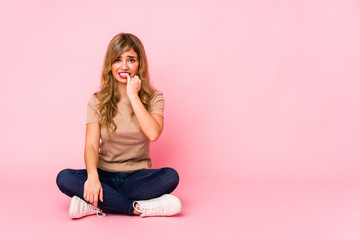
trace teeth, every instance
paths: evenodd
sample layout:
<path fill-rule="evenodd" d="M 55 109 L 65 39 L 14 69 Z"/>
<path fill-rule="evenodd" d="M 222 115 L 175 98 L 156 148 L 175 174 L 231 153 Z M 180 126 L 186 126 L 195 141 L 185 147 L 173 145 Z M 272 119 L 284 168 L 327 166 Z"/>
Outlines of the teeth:
<path fill-rule="evenodd" d="M 122 76 L 126 76 L 130 75 L 130 73 L 118 73 Z"/>

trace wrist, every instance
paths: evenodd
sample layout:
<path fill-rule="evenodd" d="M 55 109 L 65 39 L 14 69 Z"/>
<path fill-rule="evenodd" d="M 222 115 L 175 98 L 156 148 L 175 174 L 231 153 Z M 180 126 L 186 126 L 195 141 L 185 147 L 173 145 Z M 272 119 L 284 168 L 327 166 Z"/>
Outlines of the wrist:
<path fill-rule="evenodd" d="M 132 101 L 138 99 L 139 99 L 139 98 L 138 94 L 133 94 L 135 95 L 128 95 L 129 100 Z"/>
<path fill-rule="evenodd" d="M 92 173 L 88 173 L 87 179 L 90 180 L 98 180 L 99 178 L 98 173 L 96 172 Z"/>

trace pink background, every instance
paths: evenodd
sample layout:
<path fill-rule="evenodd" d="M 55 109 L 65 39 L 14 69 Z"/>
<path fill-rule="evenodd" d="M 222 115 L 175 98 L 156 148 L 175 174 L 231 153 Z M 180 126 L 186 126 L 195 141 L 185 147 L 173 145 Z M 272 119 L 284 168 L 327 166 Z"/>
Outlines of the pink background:
<path fill-rule="evenodd" d="M 197 237 L 241 239 L 359 239 L 360 203 L 360 147 L 360 93 L 360 4 L 357 0 L 305 1 L 227 1 L 144 1 L 19 1 L 0 1 L 0 63 L 1 154 L 0 184 L 5 212 L 0 222 L 0 230 L 10 239 L 32 236 L 45 239 L 56 232 L 59 238 L 73 236 L 131 236 L 140 228 L 144 229 L 136 234 L 150 237 L 146 232 L 152 231 L 156 237 Z M 58 191 L 55 182 L 56 173 L 64 168 L 83 168 L 83 154 L 87 99 L 99 86 L 102 63 L 108 42 L 119 32 L 131 32 L 143 41 L 149 61 L 152 84 L 166 95 L 165 128 L 160 139 L 151 146 L 154 167 L 172 166 L 180 172 L 181 182 L 174 194 L 183 199 L 184 213 L 178 217 L 140 219 L 132 217 L 112 215 L 103 220 L 91 217 L 78 221 L 70 221 L 66 216 L 69 199 Z M 100 232 L 88 230 L 92 223 Z"/>

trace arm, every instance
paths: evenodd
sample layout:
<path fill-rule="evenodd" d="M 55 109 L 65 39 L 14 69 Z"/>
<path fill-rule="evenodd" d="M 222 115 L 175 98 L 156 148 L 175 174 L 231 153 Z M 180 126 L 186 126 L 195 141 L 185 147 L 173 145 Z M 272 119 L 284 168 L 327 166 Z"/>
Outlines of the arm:
<path fill-rule="evenodd" d="M 98 199 L 103 202 L 103 192 L 102 188 L 97 171 L 98 153 L 100 138 L 100 128 L 98 123 L 91 123 L 86 125 L 85 149 L 84 153 L 85 163 L 87 171 L 88 177 L 84 185 L 84 196 L 83 194 L 84 199 L 92 204 L 97 208 Z"/>
<path fill-rule="evenodd" d="M 150 114 L 146 109 L 142 103 L 138 95 L 138 91 L 139 91 L 141 86 L 141 82 L 137 76 L 133 77 L 131 80 L 129 76 L 127 86 L 127 93 L 136 117 L 141 128 L 144 133 L 150 141 L 156 141 L 160 136 L 163 129 L 163 117 L 158 114 Z"/>

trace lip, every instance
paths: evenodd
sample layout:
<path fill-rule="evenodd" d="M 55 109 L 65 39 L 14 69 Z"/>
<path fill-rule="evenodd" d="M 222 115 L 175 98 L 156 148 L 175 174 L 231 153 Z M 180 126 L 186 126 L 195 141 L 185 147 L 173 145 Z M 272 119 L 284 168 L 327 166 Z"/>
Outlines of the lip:
<path fill-rule="evenodd" d="M 121 73 L 126 73 L 130 75 L 130 73 L 128 72 L 120 72 L 117 74 L 121 77 L 119 78 L 126 79 L 127 79 L 127 76 L 122 76 Z"/>

